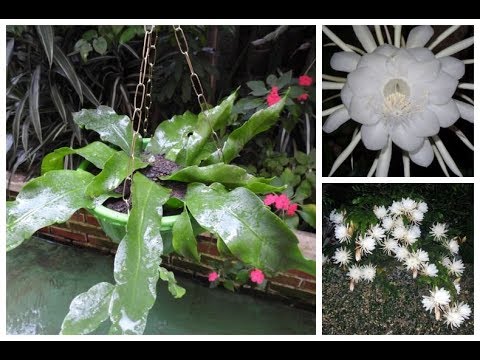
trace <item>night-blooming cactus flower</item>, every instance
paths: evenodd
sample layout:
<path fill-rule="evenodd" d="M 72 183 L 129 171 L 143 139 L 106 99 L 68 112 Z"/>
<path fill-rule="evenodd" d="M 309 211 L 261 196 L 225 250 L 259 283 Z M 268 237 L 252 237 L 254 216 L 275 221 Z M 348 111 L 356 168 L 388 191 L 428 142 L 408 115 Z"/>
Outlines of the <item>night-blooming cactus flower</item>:
<path fill-rule="evenodd" d="M 429 26 L 418 26 L 411 30 L 405 43 L 401 47 L 401 27 L 396 25 L 393 44 L 388 33 L 389 44 L 385 43 L 379 26 L 375 26 L 378 45 L 367 26 L 353 26 L 354 31 L 366 53 L 344 43 L 328 27 L 323 27 L 324 34 L 344 51 L 335 53 L 330 60 L 331 67 L 335 70 L 349 73 L 346 78 L 324 76 L 323 86 L 324 90 L 339 89 L 342 105 L 323 111 L 322 115 L 328 115 L 322 129 L 329 134 L 351 119 L 359 124 L 359 130 L 354 135 L 352 141 L 337 159 L 333 165 L 329 175 L 333 173 L 350 154 L 361 140 L 367 149 L 379 151 L 368 175 L 388 176 L 393 143 L 403 151 L 404 172 L 407 177 L 410 172 L 410 161 L 424 167 L 430 166 L 435 156 L 446 173 L 445 164 L 458 176 L 462 175 L 460 171 L 438 135 L 441 128 L 451 128 L 464 143 L 473 150 L 473 146 L 461 131 L 452 126 L 460 118 L 473 122 L 473 103 L 467 96 L 463 97 L 467 102 L 452 98 L 457 89 L 473 89 L 473 84 L 458 83 L 465 73 L 465 63 L 469 63 L 450 56 L 472 45 L 473 37 L 464 40 L 434 54 L 432 49 L 458 27 L 451 27 L 449 32 L 444 32 L 429 47 L 425 47 L 433 35 L 433 29 Z"/>

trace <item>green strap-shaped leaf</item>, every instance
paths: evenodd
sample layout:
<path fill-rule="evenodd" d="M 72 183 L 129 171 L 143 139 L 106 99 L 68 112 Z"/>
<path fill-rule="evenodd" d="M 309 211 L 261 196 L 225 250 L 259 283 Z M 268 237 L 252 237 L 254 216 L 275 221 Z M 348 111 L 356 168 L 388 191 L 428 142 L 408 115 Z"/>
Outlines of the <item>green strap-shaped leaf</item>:
<path fill-rule="evenodd" d="M 164 180 L 171 180 L 190 183 L 195 182 L 199 182 L 207 184 L 211 184 L 216 182 L 221 183 L 227 187 L 232 188 L 242 186 L 247 188 L 254 192 L 263 194 L 267 193 L 284 191 L 285 187 L 277 187 L 269 184 L 273 179 L 258 178 L 248 174 L 246 170 L 237 166 L 220 163 L 201 167 L 195 165 L 184 168 L 171 175 L 161 178 Z"/>
<path fill-rule="evenodd" d="M 71 84 L 77 93 L 80 99 L 80 102 L 83 103 L 83 94 L 79 78 L 71 62 L 63 52 L 60 47 L 54 44 L 53 57 L 53 61 L 60 67 Z"/>
<path fill-rule="evenodd" d="M 165 155 L 166 158 L 172 161 L 176 159 L 178 152 L 186 145 L 189 134 L 194 132 L 197 121 L 197 115 L 187 111 L 182 115 L 177 115 L 166 121 L 163 121 L 157 128 L 153 137 L 145 149 L 154 154 L 160 154 Z"/>
<path fill-rule="evenodd" d="M 211 109 L 205 111 L 199 114 L 197 123 L 193 134 L 189 137 L 185 146 L 179 153 L 176 160 L 177 163 L 186 166 L 199 164 L 201 160 L 199 156 L 203 148 L 212 135 L 212 130 L 217 130 L 226 125 L 231 115 L 233 104 L 237 95 L 236 91 L 219 105 Z"/>
<path fill-rule="evenodd" d="M 22 188 L 15 201 L 7 202 L 7 251 L 11 250 L 19 245 L 25 240 L 30 238 L 37 230 L 55 223 L 61 223 L 67 221 L 75 211 L 81 208 L 90 208 L 94 206 L 94 201 L 89 197 L 85 196 L 85 188 L 95 177 L 86 171 L 57 170 L 51 171 L 40 177 L 30 181 Z"/>
<path fill-rule="evenodd" d="M 163 244 L 160 229 L 162 214 L 162 205 L 169 199 L 170 191 L 154 183 L 140 173 L 136 173 L 133 178 L 132 187 L 132 209 L 129 216 L 126 235 L 119 245 L 115 259 L 114 274 L 116 285 L 110 306 L 110 318 L 112 322 L 111 334 L 142 334 L 145 328 L 148 312 L 155 302 L 156 296 L 156 285 L 159 275 L 158 268 L 161 262 L 161 257 L 163 250 Z"/>
<path fill-rule="evenodd" d="M 126 178 L 135 170 L 148 166 L 148 164 L 142 162 L 136 158 L 133 164 L 132 168 L 130 168 L 130 158 L 124 151 L 118 151 L 113 154 L 105 163 L 102 171 L 100 172 L 86 189 L 86 194 L 92 197 L 96 197 L 113 190 L 119 186 L 125 178 Z"/>
<path fill-rule="evenodd" d="M 54 34 L 53 27 L 49 25 L 37 25 L 36 27 L 38 34 L 47 56 L 50 67 L 52 66 L 53 57 L 54 43 Z"/>
<path fill-rule="evenodd" d="M 69 312 L 62 323 L 60 335 L 80 335 L 87 334 L 93 331 L 103 322 L 109 318 L 109 306 L 111 299 L 112 293 L 114 289 L 114 285 L 106 282 L 102 282 L 95 285 L 86 292 L 80 294 L 73 299 L 69 308 Z"/>
<path fill-rule="evenodd" d="M 282 110 L 283 110 L 287 97 L 287 94 L 279 102 L 274 105 L 258 111 L 251 116 L 249 120 L 245 122 L 242 126 L 234 130 L 229 136 L 224 144 L 221 152 L 217 150 L 206 160 L 206 164 L 209 164 L 221 162 L 230 163 L 240 152 L 248 141 L 257 135 L 271 128 L 277 121 Z"/>
<path fill-rule="evenodd" d="M 193 216 L 202 227 L 221 237 L 225 244 L 232 253 L 241 260 L 246 263 L 270 273 L 291 269 L 296 269 L 304 271 L 310 274 L 315 274 L 315 262 L 305 259 L 298 248 L 298 240 L 285 223 L 267 208 L 257 196 L 247 189 L 239 187 L 229 193 L 219 184 L 214 184 L 209 187 L 195 182 L 189 186 L 186 197 L 186 205 Z"/>
<path fill-rule="evenodd" d="M 174 225 L 172 230 L 173 236 L 173 245 L 175 252 L 181 255 L 192 259 L 200 263 L 200 257 L 198 253 L 197 246 L 197 242 L 193 230 L 189 215 L 186 208 L 180 215 Z"/>
<path fill-rule="evenodd" d="M 53 170 L 60 170 L 64 168 L 64 157 L 72 154 L 76 154 L 81 156 L 96 166 L 98 168 L 102 170 L 107 160 L 117 152 L 108 146 L 101 142 L 94 142 L 80 149 L 73 149 L 69 147 L 64 147 L 57 149 L 53 152 L 45 156 L 42 162 L 41 169 L 41 173 L 43 174 Z"/>
<path fill-rule="evenodd" d="M 83 109 L 80 111 L 73 114 L 73 119 L 76 124 L 87 129 L 96 131 L 100 136 L 102 140 L 118 146 L 129 155 L 133 137 L 133 128 L 130 119 L 124 115 L 117 115 L 112 108 L 105 106 L 100 106 L 96 109 Z M 137 138 L 136 145 L 136 151 L 138 151 L 141 144 L 141 140 Z"/>
<path fill-rule="evenodd" d="M 183 287 L 177 285 L 177 282 L 173 273 L 162 267 L 160 267 L 159 270 L 159 275 L 161 280 L 164 281 L 168 282 L 168 289 L 169 291 L 175 299 L 179 299 L 185 295 L 186 291 Z"/>

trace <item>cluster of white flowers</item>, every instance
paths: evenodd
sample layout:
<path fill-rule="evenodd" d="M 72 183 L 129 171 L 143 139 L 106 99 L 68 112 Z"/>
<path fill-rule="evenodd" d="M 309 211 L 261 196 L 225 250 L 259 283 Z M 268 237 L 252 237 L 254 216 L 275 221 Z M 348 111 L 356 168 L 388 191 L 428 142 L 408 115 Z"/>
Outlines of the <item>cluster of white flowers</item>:
<path fill-rule="evenodd" d="M 376 266 L 370 264 L 361 266 L 357 264 L 350 265 L 354 258 L 357 263 L 374 252 L 377 247 L 381 247 L 385 254 L 393 257 L 403 265 L 407 271 L 411 272 L 414 279 L 420 274 L 429 277 L 437 277 L 439 272 L 439 266 L 445 267 L 450 275 L 456 278 L 452 281 L 458 295 L 461 291 L 460 278 L 464 271 L 465 267 L 459 256 L 459 238 L 448 238 L 448 225 L 443 223 L 436 223 L 431 226 L 429 234 L 433 240 L 445 248 L 448 255 L 436 263 L 430 259 L 429 253 L 418 246 L 418 242 L 422 236 L 421 225 L 425 215 L 428 211 L 428 205 L 422 201 L 418 202 L 410 198 L 402 198 L 401 201 L 394 201 L 389 207 L 381 206 L 375 206 L 373 212 L 378 220 L 378 224 L 373 224 L 364 232 L 356 231 L 355 224 L 347 222 L 347 213 L 334 211 L 330 212 L 330 221 L 335 224 L 334 234 L 336 239 L 341 246 L 337 248 L 331 258 L 332 262 L 344 268 L 350 281 L 350 291 L 354 290 L 356 284 L 360 281 L 372 282 L 376 275 Z M 435 311 L 435 316 L 438 321 L 443 317 L 447 326 L 458 327 L 472 314 L 468 304 L 453 302 L 450 293 L 444 288 L 435 287 L 428 296 L 423 297 L 422 303 L 425 310 L 430 312 Z M 322 252 L 322 266 L 331 261 Z M 350 245 L 354 238 L 354 244 Z"/>

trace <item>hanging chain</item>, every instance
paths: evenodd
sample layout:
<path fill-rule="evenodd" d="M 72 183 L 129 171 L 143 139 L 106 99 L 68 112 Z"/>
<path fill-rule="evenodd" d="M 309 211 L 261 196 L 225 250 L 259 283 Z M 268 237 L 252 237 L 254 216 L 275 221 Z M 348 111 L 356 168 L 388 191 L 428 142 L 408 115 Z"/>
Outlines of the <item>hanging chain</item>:
<path fill-rule="evenodd" d="M 184 56 L 190 71 L 190 78 L 192 86 L 197 98 L 201 111 L 204 111 L 208 109 L 207 103 L 199 76 L 194 70 L 189 54 L 189 50 L 188 43 L 185 36 L 184 32 L 180 25 L 172 25 L 177 43 L 180 51 Z M 208 116 L 205 117 L 210 127 L 215 143 L 217 149 L 223 160 L 223 152 L 220 146 L 220 140 L 217 134 L 214 130 L 212 126 Z"/>
<path fill-rule="evenodd" d="M 127 183 L 131 182 L 131 174 L 133 170 L 135 159 L 135 153 L 136 143 L 139 136 L 140 128 L 143 123 L 143 136 L 147 136 L 148 126 L 148 118 L 150 114 L 152 99 L 151 95 L 153 78 L 153 69 L 156 53 L 156 35 L 154 31 L 155 25 L 149 27 L 144 26 L 145 31 L 139 76 L 135 91 L 134 100 L 134 111 L 131 120 L 133 131 L 133 135 L 130 152 L 130 157 L 128 167 L 128 175 L 124 182 L 122 193 L 122 197 L 127 206 L 127 213 L 129 210 L 129 199 L 130 195 L 126 195 Z M 135 121 L 137 124 L 135 129 Z"/>

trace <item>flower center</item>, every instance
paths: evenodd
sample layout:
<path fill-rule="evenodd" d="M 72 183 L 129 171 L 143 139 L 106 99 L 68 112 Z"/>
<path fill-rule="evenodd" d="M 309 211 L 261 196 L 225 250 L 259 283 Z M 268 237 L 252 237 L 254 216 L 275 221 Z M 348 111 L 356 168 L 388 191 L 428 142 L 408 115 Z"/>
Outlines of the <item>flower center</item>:
<path fill-rule="evenodd" d="M 413 110 L 413 107 L 410 101 L 410 89 L 407 83 L 402 79 L 392 79 L 385 85 L 383 90 L 384 100 L 383 113 L 385 117 L 389 118 L 393 117 L 394 118 L 403 117 L 410 114 Z"/>

